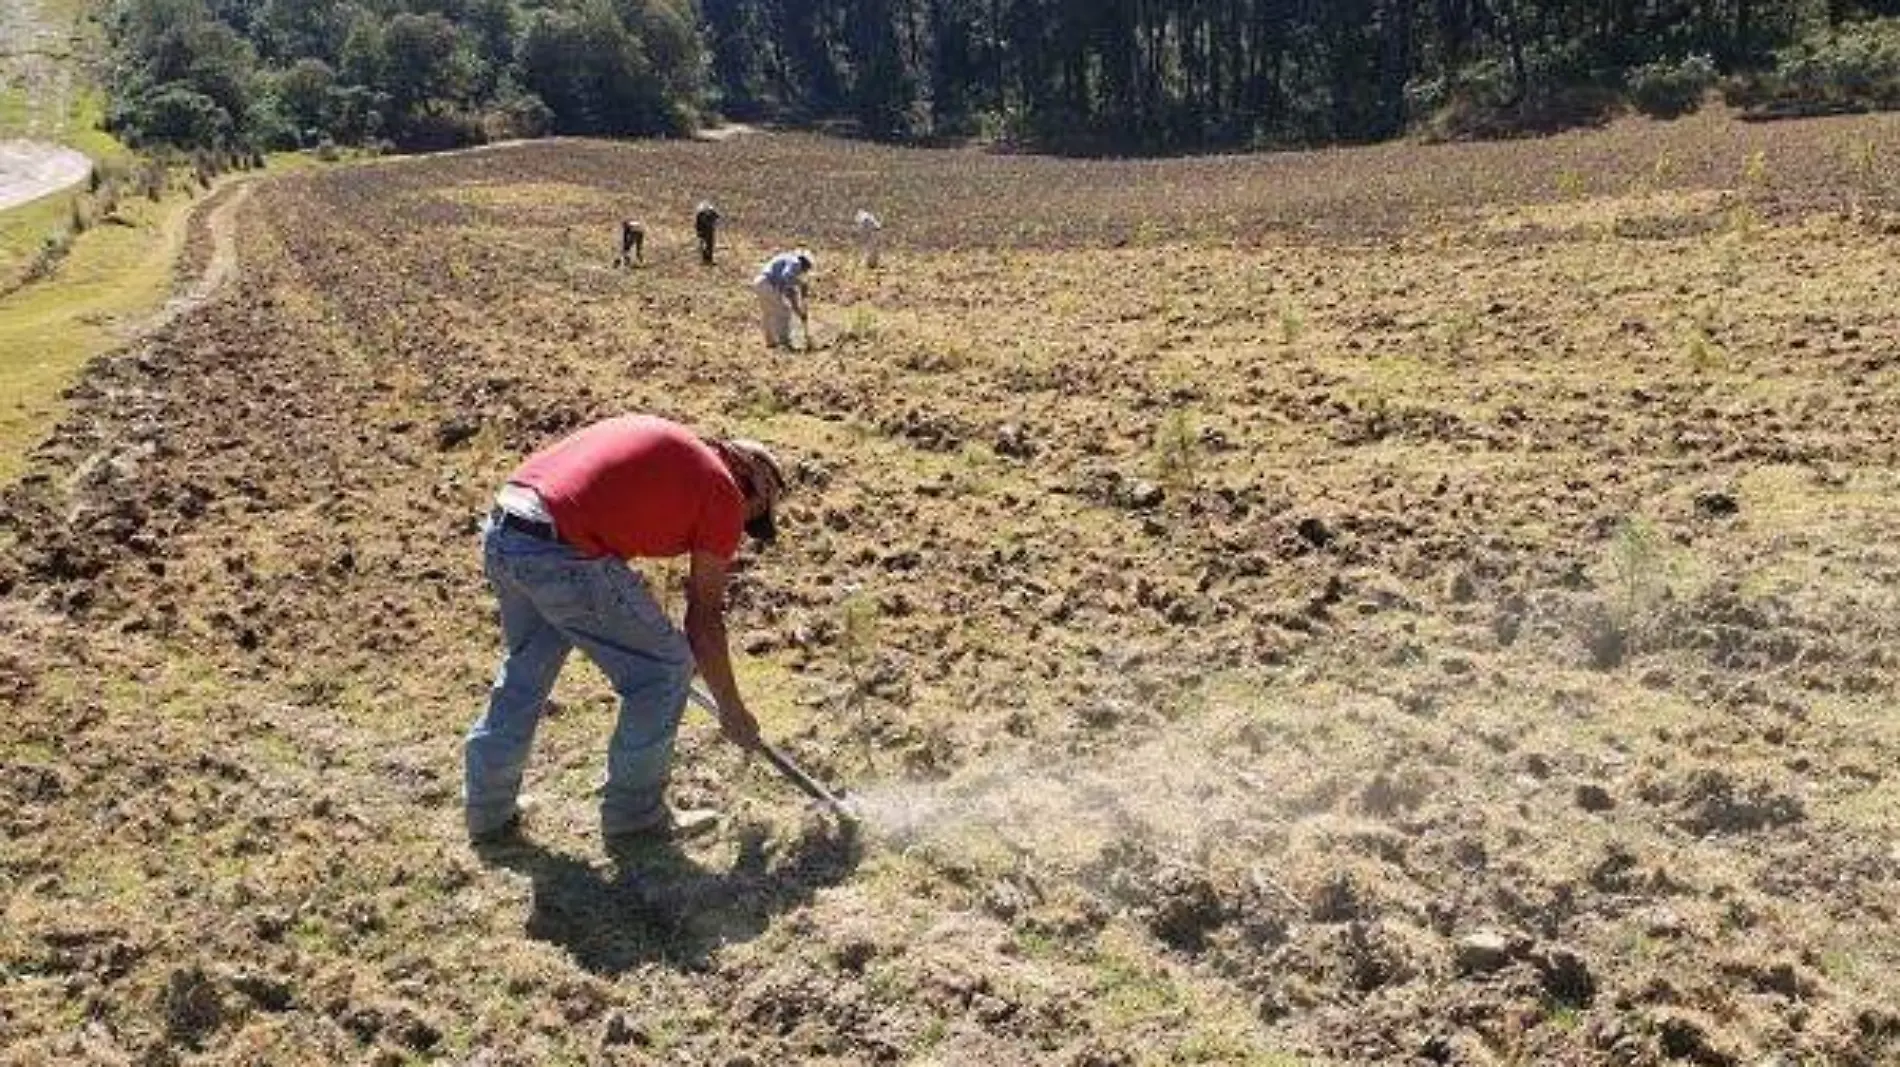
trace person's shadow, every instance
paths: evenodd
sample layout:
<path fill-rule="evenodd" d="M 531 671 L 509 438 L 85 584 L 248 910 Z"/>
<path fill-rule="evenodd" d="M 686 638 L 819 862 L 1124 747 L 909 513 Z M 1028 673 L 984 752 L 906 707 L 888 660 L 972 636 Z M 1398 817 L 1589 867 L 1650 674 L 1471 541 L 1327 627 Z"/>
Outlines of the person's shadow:
<path fill-rule="evenodd" d="M 690 970 L 704 967 L 711 952 L 721 945 L 749 941 L 764 931 L 772 916 L 807 902 L 818 889 L 843 881 L 859 864 L 863 850 L 855 825 L 827 823 L 790 841 L 774 843 L 763 825 L 745 824 L 738 827 L 739 855 L 728 871 L 710 870 L 670 841 L 648 840 L 610 849 L 611 868 L 605 870 L 532 841 L 518 839 L 476 848 L 482 862 L 528 875 L 533 883 L 532 910 L 525 929 L 529 937 L 560 946 L 584 969 L 601 976 L 617 976 L 644 962 L 659 961 Z"/>

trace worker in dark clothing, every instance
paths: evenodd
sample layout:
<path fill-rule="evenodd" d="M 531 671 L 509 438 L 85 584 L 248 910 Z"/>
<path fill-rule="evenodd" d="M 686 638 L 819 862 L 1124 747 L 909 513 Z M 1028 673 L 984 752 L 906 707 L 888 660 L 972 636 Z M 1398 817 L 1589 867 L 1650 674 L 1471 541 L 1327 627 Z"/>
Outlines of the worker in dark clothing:
<path fill-rule="evenodd" d="M 694 223 L 703 265 L 712 265 L 714 261 L 716 230 L 720 217 L 719 213 L 709 201 L 702 201 L 697 206 L 694 218 Z"/>
<path fill-rule="evenodd" d="M 643 261 L 643 250 L 645 231 L 643 224 L 634 220 L 623 220 L 621 224 L 621 235 L 620 252 L 615 261 L 615 267 L 631 267 Z"/>

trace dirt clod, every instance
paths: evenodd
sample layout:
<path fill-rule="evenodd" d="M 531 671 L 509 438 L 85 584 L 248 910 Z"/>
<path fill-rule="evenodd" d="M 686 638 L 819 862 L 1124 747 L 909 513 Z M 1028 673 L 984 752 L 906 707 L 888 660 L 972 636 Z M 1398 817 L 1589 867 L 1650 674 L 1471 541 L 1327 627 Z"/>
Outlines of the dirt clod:
<path fill-rule="evenodd" d="M 443 420 L 437 426 L 435 432 L 435 442 L 438 448 L 445 451 L 456 448 L 472 439 L 480 432 L 481 424 L 477 419 L 469 416 L 458 416 Z"/>
<path fill-rule="evenodd" d="M 1720 769 L 1703 769 L 1692 775 L 1678 800 L 1682 811 L 1680 821 L 1684 828 L 1695 834 L 1732 833 L 1749 833 L 1791 825 L 1805 819 L 1805 808 L 1799 797 L 1779 790 L 1763 782 L 1744 783 Z"/>
<path fill-rule="evenodd" d="M 1587 812 L 1599 813 L 1613 810 L 1617 804 L 1607 788 L 1597 783 L 1580 783 L 1574 791 L 1574 801 L 1579 808 Z"/>
<path fill-rule="evenodd" d="M 194 966 L 174 970 L 167 981 L 163 994 L 163 1009 L 167 1038 L 172 1042 L 195 1050 L 203 1047 L 205 1041 L 225 1022 L 227 1013 L 223 997 L 214 980 L 202 968 Z"/>
<path fill-rule="evenodd" d="M 1454 948 L 1454 963 L 1460 975 L 1487 974 L 1500 970 L 1509 964 L 1516 956 L 1513 939 L 1498 931 L 1478 931 L 1460 938 Z"/>
<path fill-rule="evenodd" d="M 1711 490 L 1698 493 L 1695 497 L 1694 503 L 1697 514 L 1705 518 L 1717 519 L 1732 517 L 1740 512 L 1739 502 L 1733 494 L 1727 491 Z"/>

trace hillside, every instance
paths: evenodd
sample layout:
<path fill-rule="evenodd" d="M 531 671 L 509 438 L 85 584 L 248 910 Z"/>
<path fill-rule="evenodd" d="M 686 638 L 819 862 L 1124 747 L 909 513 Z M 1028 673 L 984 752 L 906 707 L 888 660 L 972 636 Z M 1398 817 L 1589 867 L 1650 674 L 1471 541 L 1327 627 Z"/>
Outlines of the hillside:
<path fill-rule="evenodd" d="M 1877 117 L 1742 126 L 1711 115 L 1527 142 L 1133 163 L 936 153 L 771 133 L 713 143 L 556 141 L 272 177 L 227 213 L 238 271 L 218 295 L 89 370 L 0 509 L 0 887 L 0 1059 L 7 1062 L 1372 1063 L 1892 1063 L 1898 1057 L 1900 726 L 1900 321 L 1894 297 L 1900 122 Z M 592 417 L 648 410 L 772 442 L 796 469 L 780 545 L 743 563 L 733 629 L 766 731 L 865 805 L 864 831 L 848 834 L 693 717 L 682 734 L 675 798 L 725 810 L 724 831 L 693 846 L 604 855 L 591 811 L 613 700 L 592 668 L 568 669 L 529 775 L 543 801 L 522 847 L 474 853 L 461 839 L 458 753 L 499 651 L 473 531 L 498 481 L 525 452 Z M 801 243 L 818 250 L 814 351 L 772 354 L 758 344 L 746 280 L 768 251 Z M 719 265 L 697 265 L 688 213 L 709 196 L 729 220 Z M 886 264 L 867 271 L 847 251 L 857 207 L 885 219 Z M 620 218 L 647 222 L 648 265 L 610 268 Z M 215 201 L 195 219 L 191 265 L 216 261 Z"/>

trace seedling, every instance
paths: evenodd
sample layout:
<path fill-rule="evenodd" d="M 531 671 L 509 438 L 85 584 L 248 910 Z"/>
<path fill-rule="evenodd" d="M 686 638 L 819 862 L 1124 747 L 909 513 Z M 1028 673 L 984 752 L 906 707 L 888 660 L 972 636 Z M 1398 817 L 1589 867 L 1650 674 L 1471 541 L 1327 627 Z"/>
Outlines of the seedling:
<path fill-rule="evenodd" d="M 1628 637 L 1640 636 L 1653 628 L 1655 613 L 1669 593 L 1671 565 L 1667 556 L 1662 535 L 1650 523 L 1631 517 L 1623 522 L 1611 543 L 1608 554 L 1612 589 L 1612 622 Z"/>
<path fill-rule="evenodd" d="M 1745 157 L 1742 168 L 1742 184 L 1745 189 L 1753 191 L 1764 189 L 1768 182 L 1768 170 L 1765 150 L 1756 150 Z"/>
<path fill-rule="evenodd" d="M 1153 444 L 1157 479 L 1168 489 L 1179 490 L 1191 487 L 1196 480 L 1199 446 L 1188 412 L 1182 409 L 1175 409 L 1169 413 L 1155 431 Z"/>
<path fill-rule="evenodd" d="M 1304 330 L 1305 322 L 1303 313 L 1297 308 L 1284 303 L 1279 310 L 1278 317 L 1282 343 L 1290 348 L 1300 340 Z"/>

